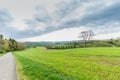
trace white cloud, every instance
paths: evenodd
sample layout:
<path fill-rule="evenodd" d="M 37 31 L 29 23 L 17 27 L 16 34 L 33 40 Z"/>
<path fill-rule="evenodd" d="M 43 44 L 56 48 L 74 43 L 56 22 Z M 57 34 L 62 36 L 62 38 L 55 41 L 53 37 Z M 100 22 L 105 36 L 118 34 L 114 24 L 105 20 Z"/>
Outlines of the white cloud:
<path fill-rule="evenodd" d="M 34 41 L 32 42 L 37 41 L 68 41 L 75 40 L 79 40 L 78 35 L 79 37 L 80 32 L 85 30 L 89 30 L 90 29 L 85 27 L 82 27 L 78 28 L 73 28 L 60 30 L 49 33 L 44 35 L 35 37 L 22 39 L 18 40 L 19 41 Z"/>
<path fill-rule="evenodd" d="M 8 9 L 10 13 L 11 13 L 15 20 L 13 24 L 15 29 L 19 28 L 17 29 L 21 31 L 23 30 L 23 31 L 27 29 L 27 27 L 25 23 L 22 21 L 27 18 L 28 20 L 28 18 L 32 18 L 32 16 L 35 12 L 35 7 L 38 5 L 40 5 L 44 7 L 48 10 L 49 10 L 49 14 L 50 12 L 52 14 L 50 11 L 55 10 L 52 8 L 54 8 L 54 4 L 58 3 L 58 2 L 62 0 L 52 0 L 52 3 L 51 0 L 0 0 L 0 7 L 1 9 L 4 8 Z"/>
<path fill-rule="evenodd" d="M 112 39 L 120 38 L 120 32 L 113 32 L 115 33 L 111 33 L 98 35 L 95 36 L 94 39 L 99 40 L 107 39 L 111 39 L 114 38 Z"/>
<path fill-rule="evenodd" d="M 11 25 L 13 25 L 10 27 L 14 28 L 19 31 L 24 31 L 29 28 L 25 23 L 24 25 L 24 22 L 18 19 L 16 19 L 16 21 L 15 19 Z"/>
<path fill-rule="evenodd" d="M 78 36 L 81 34 L 79 33 L 86 30 L 90 30 L 90 29 L 85 27 L 81 27 L 79 28 L 73 28 L 61 30 L 52 32 L 41 36 L 34 37 L 22 39 L 17 40 L 23 42 L 28 41 L 33 42 L 37 41 L 35 42 L 44 41 L 48 42 L 51 41 L 49 42 L 54 41 L 67 41 L 78 40 L 82 40 L 82 38 L 78 38 Z M 109 39 L 114 38 L 112 39 L 120 38 L 120 32 L 113 32 L 115 33 L 101 34 L 95 34 L 97 35 L 93 36 L 93 40 L 100 40 Z"/>

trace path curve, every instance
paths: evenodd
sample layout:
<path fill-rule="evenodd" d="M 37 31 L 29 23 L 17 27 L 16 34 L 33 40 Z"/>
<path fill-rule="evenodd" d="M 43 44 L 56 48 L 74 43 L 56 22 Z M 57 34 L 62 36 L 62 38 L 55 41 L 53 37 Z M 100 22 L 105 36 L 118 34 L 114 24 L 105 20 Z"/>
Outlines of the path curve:
<path fill-rule="evenodd" d="M 15 60 L 11 52 L 8 53 L 4 55 L 5 56 L 0 57 L 0 80 L 18 80 L 17 77 L 16 71 L 16 67 Z"/>

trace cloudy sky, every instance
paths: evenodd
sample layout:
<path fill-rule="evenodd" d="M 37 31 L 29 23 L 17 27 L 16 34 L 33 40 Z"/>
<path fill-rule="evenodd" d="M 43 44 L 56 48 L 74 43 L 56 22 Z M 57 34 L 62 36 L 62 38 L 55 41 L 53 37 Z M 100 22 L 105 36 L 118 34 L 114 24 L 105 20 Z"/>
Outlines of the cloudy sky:
<path fill-rule="evenodd" d="M 120 37 L 120 0 L 0 0 L 0 33 L 4 35 L 6 38 L 10 38 L 11 37 L 16 39 L 20 41 L 55 41 L 74 40 L 78 40 L 79 33 L 82 31 L 88 30 L 92 30 L 97 35 L 93 38 L 98 39 L 103 39 Z"/>

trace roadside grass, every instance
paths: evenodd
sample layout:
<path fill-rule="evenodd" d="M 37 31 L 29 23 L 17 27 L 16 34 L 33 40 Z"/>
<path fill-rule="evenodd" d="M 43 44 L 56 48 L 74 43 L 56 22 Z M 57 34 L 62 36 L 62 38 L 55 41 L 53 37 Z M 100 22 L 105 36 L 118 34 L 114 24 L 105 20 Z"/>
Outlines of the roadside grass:
<path fill-rule="evenodd" d="M 1 57 L 3 55 L 1 54 L 0 54 Z"/>
<path fill-rule="evenodd" d="M 19 80 L 120 80 L 120 48 L 116 48 L 112 47 L 114 48 L 80 48 L 76 49 L 58 50 L 47 50 L 43 48 L 33 48 L 23 51 L 14 52 L 17 62 L 17 66 L 19 78 Z"/>
<path fill-rule="evenodd" d="M 16 63 L 17 67 L 16 69 L 17 69 L 18 80 L 29 80 L 27 76 L 26 78 L 26 75 L 24 73 L 23 68 L 19 61 L 17 59 L 16 61 L 17 65 Z"/>
<path fill-rule="evenodd" d="M 0 53 L 0 57 L 1 57 L 5 54 L 2 53 Z"/>

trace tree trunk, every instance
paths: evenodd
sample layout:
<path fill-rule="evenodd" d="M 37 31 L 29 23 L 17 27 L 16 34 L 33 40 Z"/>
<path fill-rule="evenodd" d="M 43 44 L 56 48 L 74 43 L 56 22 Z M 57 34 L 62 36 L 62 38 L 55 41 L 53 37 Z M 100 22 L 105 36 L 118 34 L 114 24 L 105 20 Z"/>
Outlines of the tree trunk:
<path fill-rule="evenodd" d="M 85 39 L 85 49 L 87 46 L 87 41 Z"/>

